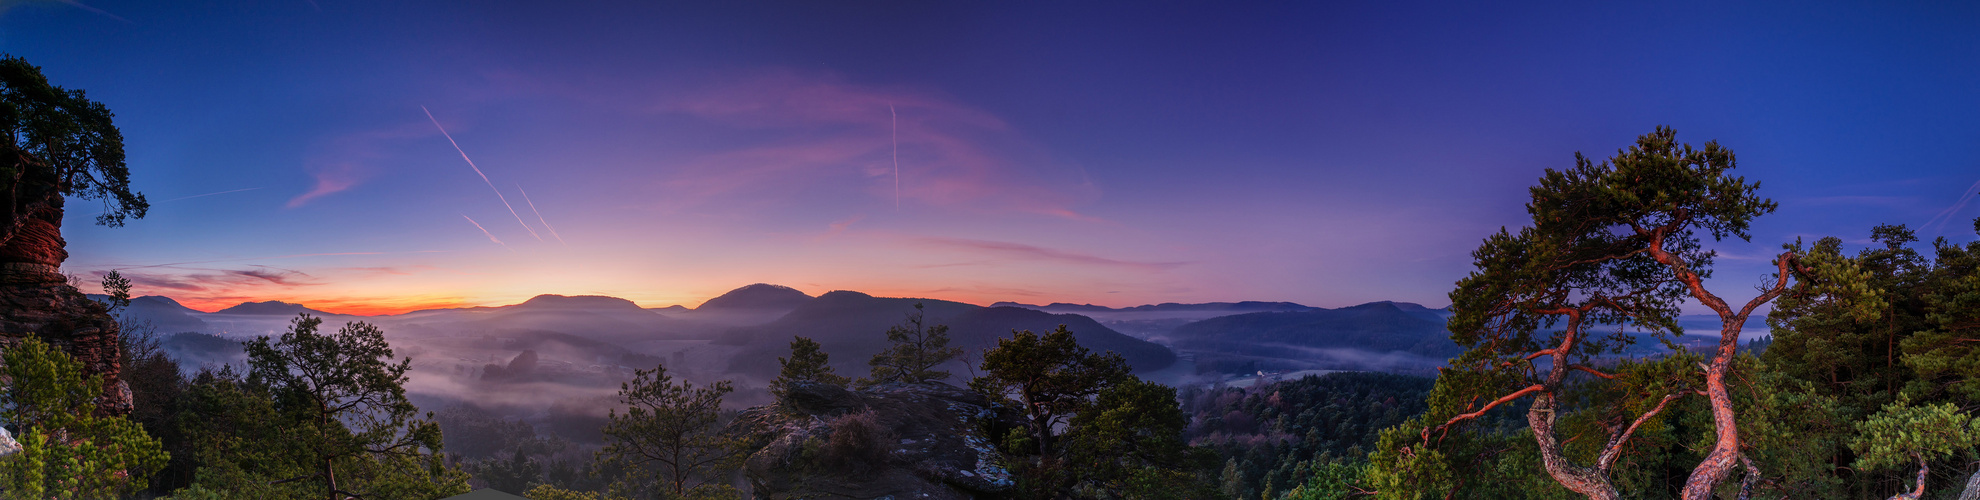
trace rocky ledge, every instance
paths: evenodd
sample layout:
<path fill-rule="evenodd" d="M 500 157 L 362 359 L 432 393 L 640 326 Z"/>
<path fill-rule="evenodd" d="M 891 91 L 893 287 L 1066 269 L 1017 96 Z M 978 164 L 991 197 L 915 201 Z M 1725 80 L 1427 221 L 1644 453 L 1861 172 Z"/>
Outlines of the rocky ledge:
<path fill-rule="evenodd" d="M 941 382 L 910 384 L 886 384 L 856 391 L 833 385 L 798 383 L 780 403 L 747 409 L 723 432 L 744 438 L 759 446 L 747 459 L 743 472 L 757 498 L 776 499 L 882 498 L 943 500 L 988 497 L 1015 487 L 1004 456 L 995 447 L 996 438 L 1023 424 L 1017 410 L 992 403 L 980 394 Z"/>

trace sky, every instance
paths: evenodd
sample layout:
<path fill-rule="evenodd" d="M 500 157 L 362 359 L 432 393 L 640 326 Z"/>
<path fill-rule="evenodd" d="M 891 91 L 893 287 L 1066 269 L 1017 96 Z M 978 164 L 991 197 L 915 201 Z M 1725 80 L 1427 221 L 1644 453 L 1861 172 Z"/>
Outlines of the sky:
<path fill-rule="evenodd" d="M 118 114 L 134 186 L 153 202 L 149 216 L 118 229 L 91 225 L 97 206 L 71 202 L 64 228 L 71 254 L 64 271 L 89 279 L 114 269 L 134 279 L 137 295 L 164 295 L 209 312 L 242 301 L 279 300 L 358 315 L 516 303 L 538 294 L 605 294 L 653 307 L 696 304 L 750 282 L 962 301 L 1101 304 L 1267 300 L 1331 307 L 1394 299 L 1440 307 L 1487 234 L 1526 223 L 1527 191 L 1547 168 L 1571 168 L 1575 151 L 1604 159 L 1661 124 L 1694 145 L 1715 139 L 1738 154 L 1738 171 L 1781 207 L 1756 221 L 1752 240 L 1712 243 L 1722 253 L 1711 287 L 1743 304 L 1783 242 L 1835 235 L 1860 248 L 1876 223 L 1909 224 L 1928 240 L 1972 241 L 1980 177 L 1980 5 L 1951 2 L 1608 3 L 1236 2 L 363 2 L 336 0 L 166 2 L 77 0 L 0 3 L 0 50 L 38 65 L 55 85 L 83 90 Z"/>

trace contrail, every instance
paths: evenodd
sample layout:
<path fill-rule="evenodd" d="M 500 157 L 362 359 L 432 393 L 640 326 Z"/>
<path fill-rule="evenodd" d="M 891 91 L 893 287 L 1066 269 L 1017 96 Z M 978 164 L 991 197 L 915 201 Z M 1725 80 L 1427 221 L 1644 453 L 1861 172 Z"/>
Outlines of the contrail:
<path fill-rule="evenodd" d="M 892 130 L 893 156 L 895 183 L 894 196 L 897 210 L 900 204 L 900 171 L 898 159 L 898 116 L 894 106 L 890 102 L 889 107 L 892 120 Z"/>
<path fill-rule="evenodd" d="M 535 238 L 542 241 L 539 235 L 523 221 L 506 199 L 479 168 L 473 162 L 451 137 L 424 106 L 421 106 L 422 110 L 457 150 L 470 166 L 484 181 L 498 197 L 519 223 Z"/>
<path fill-rule="evenodd" d="M 63 3 L 97 14 L 130 24 L 136 24 L 129 20 L 103 10 L 83 4 L 76 0 L 59 0 Z"/>
<path fill-rule="evenodd" d="M 203 194 L 183 197 L 160 201 L 159 203 L 169 202 L 201 197 L 240 192 L 262 189 L 264 187 L 255 187 L 253 188 L 249 188 Z"/>
<path fill-rule="evenodd" d="M 1933 234 L 1941 234 L 1945 225 L 1978 194 L 1980 194 L 1980 182 L 1976 182 L 1951 206 L 1927 221 L 1921 229 L 1931 226 L 1936 222 L 1939 226 L 1933 230 Z"/>
<path fill-rule="evenodd" d="M 540 223 L 546 226 L 546 227 L 560 243 L 567 245 L 561 237 L 549 223 L 543 217 L 533 204 L 526 192 L 518 183 L 516 186 L 519 192 L 525 197 L 525 201 L 539 219 Z"/>
<path fill-rule="evenodd" d="M 463 217 L 480 230 L 492 241 L 499 244 L 512 251 L 514 251 L 503 242 L 498 239 L 471 218 L 463 214 Z"/>

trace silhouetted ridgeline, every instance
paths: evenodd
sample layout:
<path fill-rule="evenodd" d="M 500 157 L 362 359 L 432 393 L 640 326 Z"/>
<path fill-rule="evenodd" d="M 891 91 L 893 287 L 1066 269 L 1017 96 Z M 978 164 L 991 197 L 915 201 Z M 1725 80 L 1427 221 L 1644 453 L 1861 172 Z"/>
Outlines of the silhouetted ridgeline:
<path fill-rule="evenodd" d="M 1158 371 L 1174 363 L 1175 355 L 1168 348 L 1118 333 L 1085 316 L 1056 314 L 1011 307 L 983 307 L 958 302 L 905 298 L 880 298 L 853 291 L 832 291 L 809 301 L 777 320 L 764 325 L 735 328 L 715 341 L 720 344 L 746 347 L 729 362 L 731 371 L 765 377 L 776 374 L 776 357 L 784 353 L 791 337 L 804 336 L 816 340 L 832 355 L 833 365 L 842 373 L 864 373 L 866 360 L 885 347 L 887 339 L 878 333 L 899 324 L 916 303 L 924 305 L 928 325 L 947 325 L 954 344 L 972 352 L 994 346 L 997 338 L 1009 337 L 1013 330 L 1048 331 L 1063 324 L 1075 333 L 1081 344 L 1096 351 L 1119 352 L 1138 371 Z"/>

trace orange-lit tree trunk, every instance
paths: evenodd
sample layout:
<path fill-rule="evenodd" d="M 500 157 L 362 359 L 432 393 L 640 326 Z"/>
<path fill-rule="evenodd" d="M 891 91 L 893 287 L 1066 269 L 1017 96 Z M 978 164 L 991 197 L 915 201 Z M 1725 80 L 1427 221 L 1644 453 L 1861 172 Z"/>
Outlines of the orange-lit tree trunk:
<path fill-rule="evenodd" d="M 1714 423 L 1715 443 L 1687 480 L 1681 495 L 1686 500 L 1704 500 L 1740 466 L 1754 479 L 1758 470 L 1742 453 L 1737 418 L 1727 386 L 1742 327 L 1753 311 L 1790 290 L 1833 278 L 1840 265 L 1825 256 L 1819 272 L 1805 265 L 1798 243 L 1777 258 L 1775 280 L 1738 310 L 1703 287 L 1714 253 L 1703 248 L 1701 236 L 1747 238 L 1751 219 L 1774 210 L 1777 204 L 1756 195 L 1758 185 L 1728 174 L 1735 164 L 1732 152 L 1712 142 L 1699 149 L 1676 143 L 1674 131 L 1661 127 L 1599 165 L 1578 154 L 1576 167 L 1565 171 L 1548 170 L 1531 192 L 1532 225 L 1514 233 L 1502 229 L 1473 252 L 1476 268 L 1451 294 L 1454 315 L 1449 324 L 1453 340 L 1469 348 L 1439 382 L 1431 413 L 1449 419 L 1422 432 L 1425 445 L 1432 445 L 1431 433 L 1481 416 L 1493 408 L 1532 395 L 1527 420 L 1540 449 L 1544 469 L 1558 483 L 1589 498 L 1616 498 L 1609 472 L 1638 428 L 1655 419 L 1672 400 L 1697 393 L 1707 397 Z M 1689 298 L 1713 310 L 1721 320 L 1718 343 L 1708 362 L 1698 363 L 1702 380 L 1663 368 L 1664 379 L 1636 391 L 1645 409 L 1633 415 L 1608 412 L 1608 437 L 1593 464 L 1576 464 L 1564 454 L 1555 426 L 1560 413 L 1567 376 L 1579 370 L 1601 379 L 1615 378 L 1587 365 L 1594 356 L 1631 340 L 1620 328 L 1634 328 L 1666 339 L 1678 331 L 1679 305 Z M 1619 328 L 1599 338 L 1591 335 L 1596 325 Z M 1543 356 L 1550 362 L 1543 375 L 1532 362 Z M 1480 408 L 1475 402 L 1498 396 Z M 1564 321 L 1566 330 L 1552 330 Z"/>

